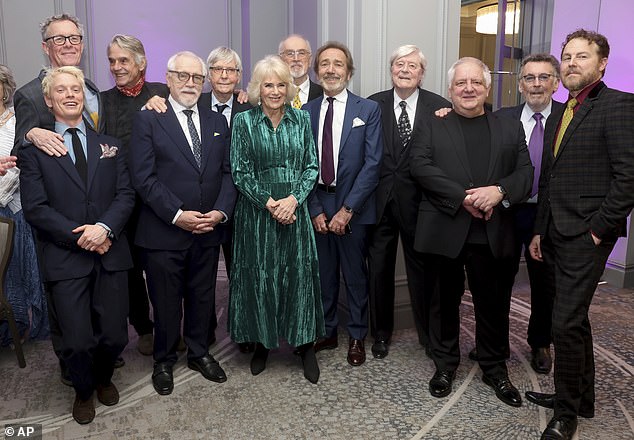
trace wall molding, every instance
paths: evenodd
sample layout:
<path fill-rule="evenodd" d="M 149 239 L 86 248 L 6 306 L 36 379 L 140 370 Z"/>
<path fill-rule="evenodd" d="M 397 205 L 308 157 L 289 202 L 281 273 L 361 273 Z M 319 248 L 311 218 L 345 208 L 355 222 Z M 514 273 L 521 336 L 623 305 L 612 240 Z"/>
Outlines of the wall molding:
<path fill-rule="evenodd" d="M 7 65 L 8 64 L 7 59 L 7 55 L 6 40 L 5 31 L 6 25 L 5 27 L 4 20 L 3 3 L 4 2 L 0 1 L 0 63 Z"/>

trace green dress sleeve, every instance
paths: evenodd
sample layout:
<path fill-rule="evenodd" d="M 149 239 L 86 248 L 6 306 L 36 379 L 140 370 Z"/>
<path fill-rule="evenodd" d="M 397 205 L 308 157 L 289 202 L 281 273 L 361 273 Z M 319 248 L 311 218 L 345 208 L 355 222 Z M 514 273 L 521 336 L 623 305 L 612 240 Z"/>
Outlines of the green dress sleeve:
<path fill-rule="evenodd" d="M 299 125 L 299 136 L 301 140 L 301 148 L 303 148 L 303 161 L 304 169 L 302 174 L 295 187 L 291 190 L 291 194 L 295 197 L 300 205 L 304 202 L 312 190 L 317 180 L 319 166 L 318 165 L 317 155 L 308 112 L 299 109 L 298 113 Z"/>
<path fill-rule="evenodd" d="M 232 125 L 232 131 L 231 152 L 230 156 L 233 180 L 236 187 L 248 200 L 260 209 L 266 209 L 266 204 L 271 196 L 269 192 L 263 189 L 255 178 L 254 167 L 254 153 L 255 143 L 259 141 L 253 138 L 253 132 L 249 126 L 249 112 L 243 112 L 236 115 Z"/>

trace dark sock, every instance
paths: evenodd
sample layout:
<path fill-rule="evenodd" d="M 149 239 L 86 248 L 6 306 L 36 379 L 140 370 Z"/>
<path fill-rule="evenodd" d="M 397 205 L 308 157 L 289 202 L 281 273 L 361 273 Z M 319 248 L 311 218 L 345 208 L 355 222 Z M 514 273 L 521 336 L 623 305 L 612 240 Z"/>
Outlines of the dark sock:
<path fill-rule="evenodd" d="M 304 373 L 305 378 L 312 383 L 315 384 L 319 381 L 320 372 L 316 357 L 313 343 L 309 343 L 298 347 L 299 352 L 300 352 L 303 365 Z"/>
<path fill-rule="evenodd" d="M 264 371 L 269 352 L 269 349 L 265 348 L 261 343 L 257 343 L 253 357 L 251 361 L 250 369 L 253 375 L 257 375 Z"/>

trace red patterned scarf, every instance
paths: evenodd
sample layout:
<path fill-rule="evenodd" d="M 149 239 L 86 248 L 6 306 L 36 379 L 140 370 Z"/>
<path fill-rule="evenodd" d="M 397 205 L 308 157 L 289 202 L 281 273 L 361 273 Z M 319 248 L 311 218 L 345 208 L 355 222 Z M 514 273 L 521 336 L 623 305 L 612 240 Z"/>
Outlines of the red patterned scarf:
<path fill-rule="evenodd" d="M 138 82 L 134 86 L 130 87 L 121 87 L 117 86 L 117 88 L 120 92 L 126 96 L 131 97 L 135 97 L 139 95 L 143 86 L 145 82 L 145 75 L 142 75 Z"/>

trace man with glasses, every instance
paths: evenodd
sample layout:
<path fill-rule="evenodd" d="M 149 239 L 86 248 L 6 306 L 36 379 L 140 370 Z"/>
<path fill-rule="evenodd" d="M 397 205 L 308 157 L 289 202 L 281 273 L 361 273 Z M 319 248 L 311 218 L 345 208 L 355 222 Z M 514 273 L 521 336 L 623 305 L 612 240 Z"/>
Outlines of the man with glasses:
<path fill-rule="evenodd" d="M 311 81 L 308 74 L 312 57 L 310 43 L 300 35 L 292 34 L 279 43 L 279 54 L 282 59 L 289 67 L 295 84 L 299 89 L 291 104 L 296 108 L 299 108 L 307 102 L 322 96 L 323 90 L 320 85 Z"/>
<path fill-rule="evenodd" d="M 68 154 L 63 137 L 55 131 L 55 118 L 46 105 L 42 89 L 42 81 L 46 75 L 44 68 L 37 77 L 16 91 L 14 99 L 16 122 L 13 153 L 16 155 L 21 146 L 32 144 L 49 155 L 59 157 Z M 48 57 L 51 68 L 80 65 L 83 48 L 83 29 L 77 18 L 67 14 L 51 16 L 40 24 L 42 40 L 42 49 Z M 101 101 L 98 89 L 91 81 L 84 78 L 84 118 L 86 125 L 102 134 L 105 122 L 98 117 L 101 113 Z M 61 357 L 60 349 L 61 337 L 55 309 L 49 309 L 49 321 L 52 345 L 56 354 L 60 360 L 61 380 L 65 385 L 72 386 L 70 374 Z M 119 358 L 114 367 L 120 367 L 124 365 L 123 359 Z"/>
<path fill-rule="evenodd" d="M 409 168 L 409 153 L 411 144 L 417 141 L 416 130 L 436 110 L 450 105 L 449 101 L 436 94 L 420 88 L 425 72 L 427 61 L 420 49 L 413 45 L 404 45 L 397 48 L 390 57 L 390 68 L 393 88 L 374 94 L 368 98 L 379 103 L 382 114 L 384 153 L 381 165 L 381 177 L 376 191 L 377 203 L 377 222 L 370 231 L 368 254 L 371 330 L 374 340 L 372 351 L 374 358 L 383 358 L 387 356 L 394 325 L 395 266 L 399 236 L 402 244 L 412 309 L 420 343 L 427 346 L 428 306 L 424 306 L 424 298 L 430 298 L 429 288 L 425 282 L 422 255 L 414 250 L 414 236 L 420 200 L 420 190 L 411 178 Z"/>
<path fill-rule="evenodd" d="M 235 90 L 242 77 L 242 66 L 240 57 L 235 51 L 227 47 L 218 47 L 211 51 L 207 58 L 207 65 L 209 70 L 208 79 L 211 86 L 211 92 L 202 94 L 199 100 L 200 105 L 222 114 L 230 127 L 235 115 L 243 111 L 250 110 L 252 106 L 248 101 L 243 103 L 239 102 L 239 93 Z M 224 226 L 227 236 L 222 248 L 228 278 L 230 273 L 232 250 L 232 222 L 230 221 Z M 210 325 L 208 341 L 210 346 L 216 341 L 215 332 L 217 322 L 214 304 Z M 239 343 L 239 350 L 244 353 L 253 351 L 255 345 L 251 343 Z"/>
<path fill-rule="evenodd" d="M 539 181 L 545 123 L 552 111 L 563 109 L 563 104 L 552 100 L 552 95 L 559 87 L 559 63 L 555 57 L 547 53 L 529 55 L 521 62 L 518 86 L 519 90 L 526 102 L 518 106 L 500 109 L 496 114 L 506 116 L 522 122 L 530 155 L 534 168 L 534 177 L 531 198 L 524 203 L 516 204 L 513 209 L 515 216 L 515 240 L 516 244 L 512 276 L 509 280 L 512 286 L 518 271 L 523 247 L 531 291 L 531 315 L 529 320 L 527 341 L 531 349 L 531 366 L 537 373 L 547 374 L 551 371 L 552 359 L 550 351 L 551 337 L 551 319 L 553 299 L 553 283 L 552 274 L 548 273 L 546 265 L 530 257 L 529 246 L 532 238 L 537 208 L 537 190 Z"/>
<path fill-rule="evenodd" d="M 16 91 L 14 98 L 16 121 L 14 153 L 25 143 L 31 143 L 41 150 L 50 155 L 60 156 L 67 154 L 67 150 L 60 135 L 56 134 L 54 130 L 54 118 L 47 108 L 44 99 L 41 88 L 41 83 L 46 73 L 43 69 L 37 77 Z M 42 38 L 42 49 L 49 59 L 50 67 L 54 68 L 64 66 L 79 66 L 84 47 L 83 40 L 83 28 L 76 17 L 66 14 L 60 14 L 48 18 L 40 25 Z M 84 118 L 90 127 L 99 132 L 103 132 L 104 122 L 99 117 L 102 113 L 102 105 L 97 87 L 89 80 L 85 78 L 85 101 Z"/>
<path fill-rule="evenodd" d="M 181 306 L 184 311 L 183 335 L 188 349 L 188 367 L 201 373 L 206 379 L 216 382 L 226 382 L 226 375 L 216 360 L 208 352 L 208 336 L 215 295 L 215 284 L 220 246 L 225 236 L 224 225 L 232 214 L 236 198 L 236 191 L 232 181 L 229 157 L 229 132 L 226 119 L 208 107 L 197 104 L 202 91 L 207 69 L 202 59 L 190 52 L 179 52 L 168 60 L 166 77 L 169 94 L 166 112 L 145 111 L 137 113 L 132 132 L 129 162 L 132 182 L 142 201 L 134 243 L 142 248 L 142 259 L 155 318 L 153 387 L 161 396 L 173 392 L 173 366 L 177 360 L 176 349 L 180 338 Z"/>

